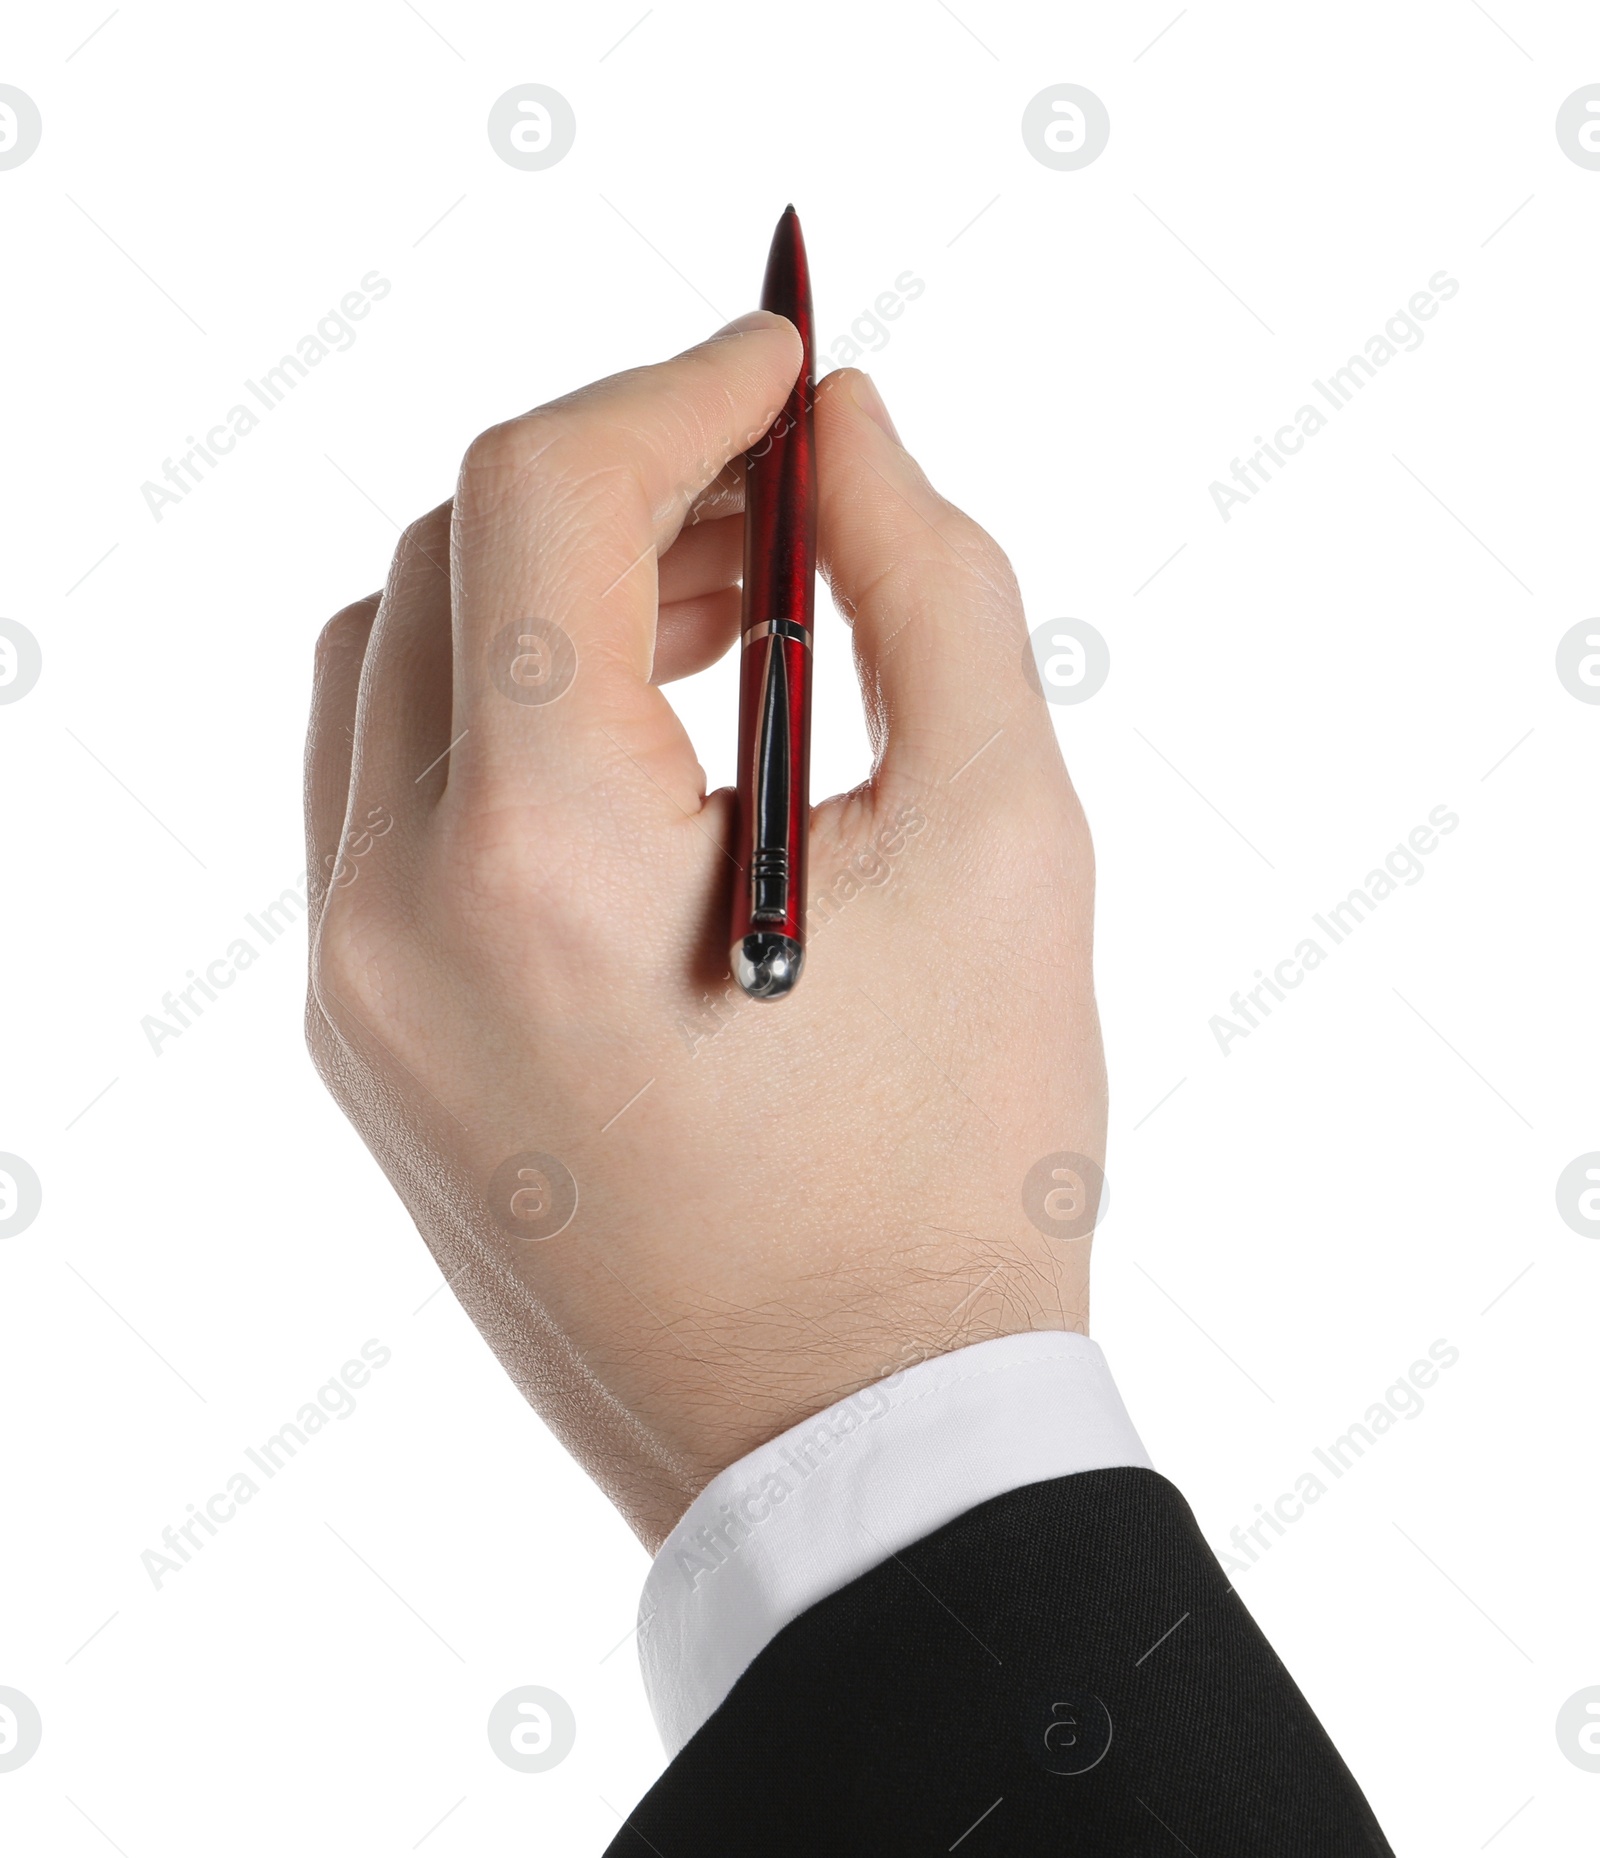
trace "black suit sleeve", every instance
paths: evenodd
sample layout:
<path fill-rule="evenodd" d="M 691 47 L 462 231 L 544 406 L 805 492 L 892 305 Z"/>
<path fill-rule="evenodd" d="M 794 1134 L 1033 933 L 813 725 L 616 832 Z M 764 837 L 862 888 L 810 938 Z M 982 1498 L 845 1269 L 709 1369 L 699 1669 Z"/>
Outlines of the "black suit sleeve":
<path fill-rule="evenodd" d="M 833 1858 L 961 1852 L 964 1858 L 1070 1858 L 1392 1858 L 1391 1850 L 1352 1775 L 1213 1557 L 1180 1493 L 1153 1471 L 1129 1468 L 1084 1473 L 1022 1488 L 976 1507 L 813 1607 L 775 1636 L 630 1817 L 607 1858 L 699 1858 L 729 1852 Z"/>

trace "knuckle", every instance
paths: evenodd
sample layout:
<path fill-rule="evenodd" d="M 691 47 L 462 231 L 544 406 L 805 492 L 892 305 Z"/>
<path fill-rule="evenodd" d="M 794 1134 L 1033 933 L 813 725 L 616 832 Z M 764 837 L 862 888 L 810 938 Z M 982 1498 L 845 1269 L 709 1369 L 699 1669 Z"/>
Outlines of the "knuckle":
<path fill-rule="evenodd" d="M 452 503 L 448 501 L 411 522 L 402 531 L 394 559 L 395 571 L 400 570 L 419 558 L 423 558 L 442 568 L 447 564 Z"/>
<path fill-rule="evenodd" d="M 336 888 L 330 890 L 309 945 L 309 996 L 330 1023 L 336 1027 L 352 1013 L 363 1020 L 380 1004 L 381 980 L 361 949 L 362 938 L 354 918 L 354 907 L 345 893 Z"/>
<path fill-rule="evenodd" d="M 1015 589 L 1016 581 L 1012 565 L 1004 549 L 982 525 L 955 505 L 946 504 L 940 519 L 940 532 L 955 551 L 975 573 L 996 586 L 1009 591 Z"/>
<path fill-rule="evenodd" d="M 462 495 L 477 501 L 495 501 L 520 485 L 543 482 L 559 476 L 570 444 L 570 421 L 557 413 L 541 410 L 492 426 L 472 440 L 463 456 L 460 477 Z"/>
<path fill-rule="evenodd" d="M 333 1083 L 331 1057 L 332 1028 L 316 995 L 314 987 L 308 987 L 303 1020 L 303 1035 L 307 1050 L 318 1073 L 331 1088 Z"/>
<path fill-rule="evenodd" d="M 323 625 L 316 642 L 315 661 L 320 669 L 331 659 L 364 651 L 378 609 L 379 595 L 371 594 L 343 608 Z"/>

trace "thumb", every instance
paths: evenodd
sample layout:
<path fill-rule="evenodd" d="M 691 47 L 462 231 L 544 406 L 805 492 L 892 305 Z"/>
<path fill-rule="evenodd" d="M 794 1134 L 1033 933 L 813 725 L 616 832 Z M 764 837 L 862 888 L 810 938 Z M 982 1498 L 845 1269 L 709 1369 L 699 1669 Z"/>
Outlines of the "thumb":
<path fill-rule="evenodd" d="M 1018 775 L 1017 759 L 1047 754 L 1059 770 L 1059 754 L 1043 700 L 1029 687 L 1022 666 L 1029 639 L 1014 575 L 1004 553 L 982 527 L 939 495 L 901 444 L 870 376 L 850 368 L 832 373 L 819 386 L 815 408 L 819 462 L 819 566 L 853 632 L 856 658 L 879 775 L 940 787 L 959 774 L 972 792 Z"/>

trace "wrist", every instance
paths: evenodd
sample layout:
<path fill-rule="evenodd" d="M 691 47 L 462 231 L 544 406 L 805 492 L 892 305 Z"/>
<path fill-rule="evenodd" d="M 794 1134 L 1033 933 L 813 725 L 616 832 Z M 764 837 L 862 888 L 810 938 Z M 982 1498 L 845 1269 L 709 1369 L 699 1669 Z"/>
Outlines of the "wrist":
<path fill-rule="evenodd" d="M 574 1449 L 653 1554 L 708 1484 L 739 1459 L 830 1406 L 917 1365 L 978 1343 L 1031 1332 L 1088 1334 L 1089 1240 L 1065 1249 L 1043 1243 L 971 1249 L 958 1261 L 898 1256 L 877 1273 L 855 1273 L 851 1282 L 801 1285 L 757 1308 L 732 1309 L 718 1322 L 705 1313 L 659 1328 L 650 1348 L 627 1355 L 630 1409 L 640 1449 L 621 1458 Z"/>

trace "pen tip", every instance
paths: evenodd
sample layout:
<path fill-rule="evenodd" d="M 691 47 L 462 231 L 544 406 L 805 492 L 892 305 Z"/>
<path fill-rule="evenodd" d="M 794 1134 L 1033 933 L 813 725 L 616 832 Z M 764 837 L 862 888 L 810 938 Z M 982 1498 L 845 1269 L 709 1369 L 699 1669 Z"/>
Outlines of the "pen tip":
<path fill-rule="evenodd" d="M 771 240 L 760 303 L 762 308 L 783 315 L 800 327 L 803 341 L 809 344 L 810 290 L 805 241 L 799 218 L 791 204 L 777 223 Z"/>

